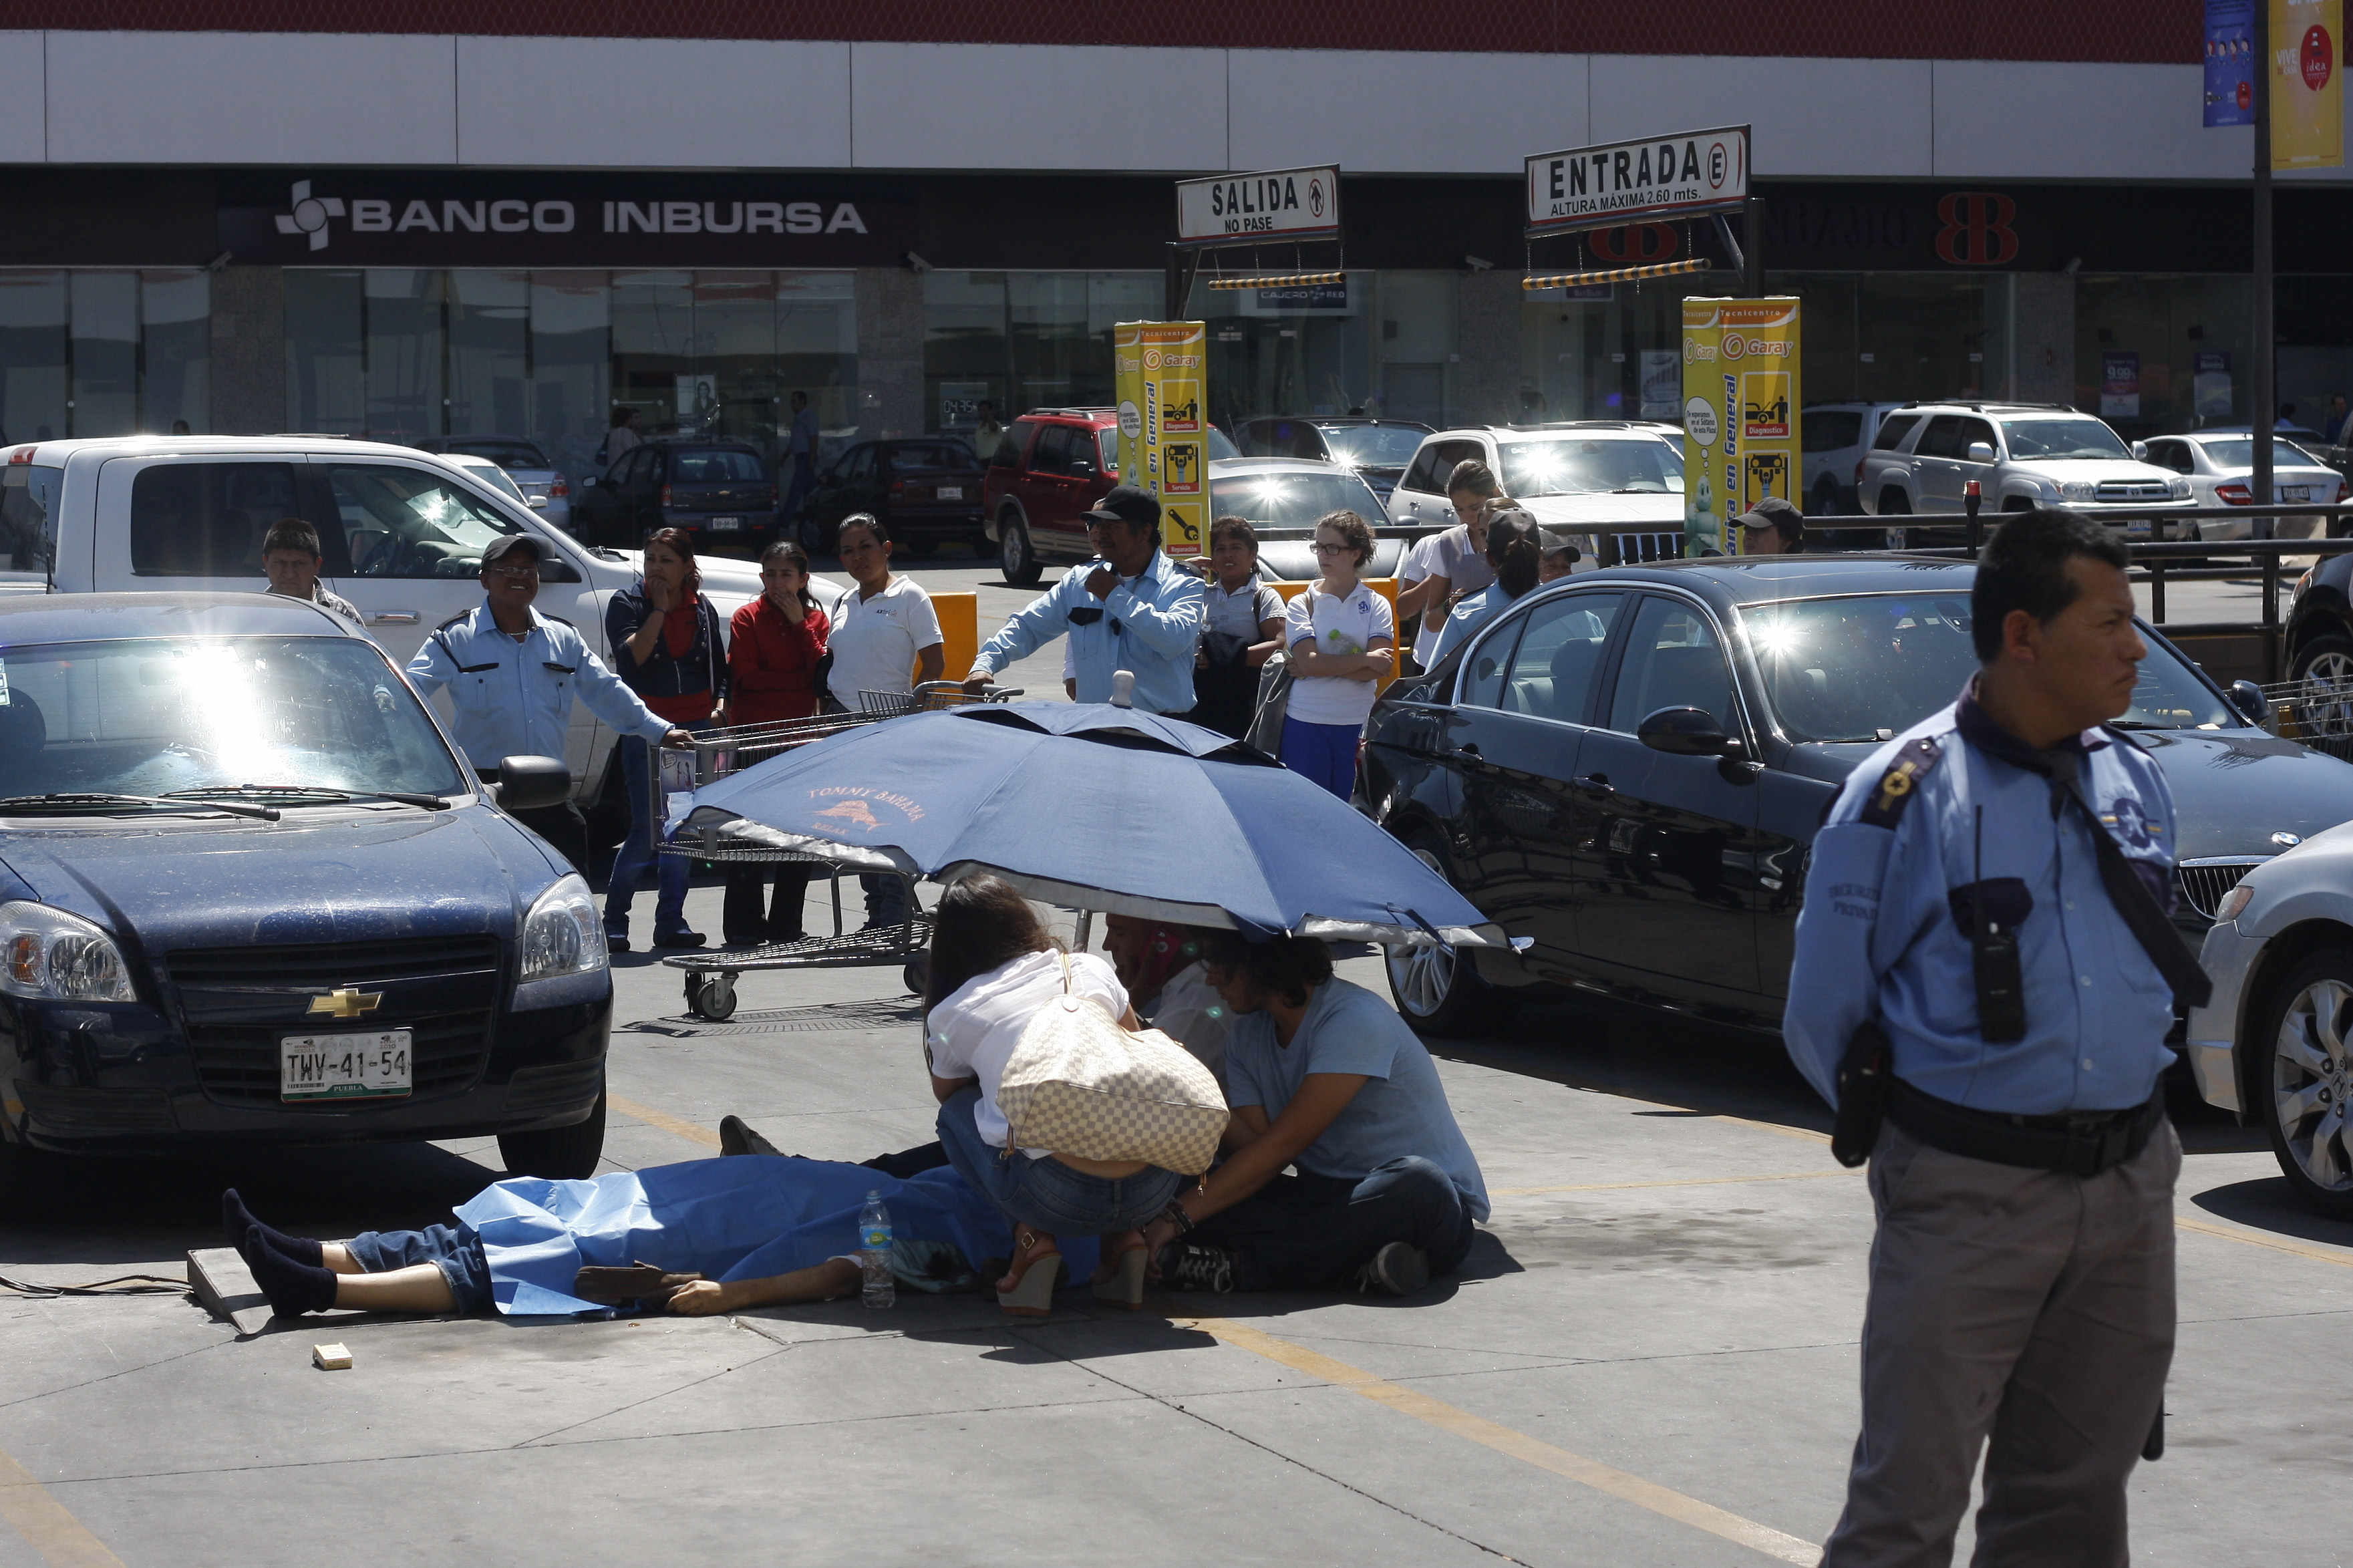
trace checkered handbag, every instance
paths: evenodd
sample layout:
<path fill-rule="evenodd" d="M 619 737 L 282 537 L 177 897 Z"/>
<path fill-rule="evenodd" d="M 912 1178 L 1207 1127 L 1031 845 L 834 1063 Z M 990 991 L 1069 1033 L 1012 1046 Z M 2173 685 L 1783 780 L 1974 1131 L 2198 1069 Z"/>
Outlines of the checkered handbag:
<path fill-rule="evenodd" d="M 995 1100 L 1011 1127 L 1008 1144 L 1103 1162 L 1140 1161 L 1186 1175 L 1199 1174 L 1212 1163 L 1229 1114 L 1219 1084 L 1208 1068 L 1165 1032 L 1148 1029 L 1130 1033 L 1095 999 L 1071 994 L 1069 959 L 1062 957 L 1065 991 L 1027 1024 L 1001 1077 Z"/>

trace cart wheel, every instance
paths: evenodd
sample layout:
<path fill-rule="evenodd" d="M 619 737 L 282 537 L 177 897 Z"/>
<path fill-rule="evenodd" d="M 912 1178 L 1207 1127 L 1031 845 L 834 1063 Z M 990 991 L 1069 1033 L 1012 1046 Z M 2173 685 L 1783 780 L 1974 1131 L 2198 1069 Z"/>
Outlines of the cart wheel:
<path fill-rule="evenodd" d="M 929 973 L 929 956 L 920 952 L 903 965 L 902 977 L 903 988 L 911 994 L 923 994 L 927 989 Z"/>
<path fill-rule="evenodd" d="M 737 1001 L 733 979 L 730 974 L 719 973 L 704 977 L 691 1009 L 698 1016 L 710 1021 L 724 1023 L 734 1012 Z"/>

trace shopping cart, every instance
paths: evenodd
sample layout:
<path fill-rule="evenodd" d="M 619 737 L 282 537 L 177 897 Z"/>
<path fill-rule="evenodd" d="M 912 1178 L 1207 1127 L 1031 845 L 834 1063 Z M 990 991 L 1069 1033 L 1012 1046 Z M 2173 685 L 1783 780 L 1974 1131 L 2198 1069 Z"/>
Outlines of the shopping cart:
<path fill-rule="evenodd" d="M 828 885 L 833 932 L 754 948 L 705 950 L 663 958 L 663 964 L 684 972 L 685 1005 L 692 1016 L 714 1022 L 728 1019 L 736 1007 L 735 980 L 743 973 L 769 970 L 900 965 L 906 991 L 919 994 L 926 986 L 931 923 L 915 897 L 914 878 L 902 876 L 910 920 L 897 926 L 846 930 L 840 885 L 842 876 L 865 874 L 819 852 L 761 846 L 703 827 L 660 842 L 660 853 L 723 865 L 804 863 L 822 869 Z M 708 731 L 685 746 L 660 748 L 650 762 L 658 786 L 650 792 L 658 841 L 670 794 L 695 790 L 803 745 L 891 718 L 1018 697 L 1021 689 L 990 688 L 983 694 L 968 693 L 956 682 L 934 680 L 905 693 L 860 692 L 860 710 Z"/>

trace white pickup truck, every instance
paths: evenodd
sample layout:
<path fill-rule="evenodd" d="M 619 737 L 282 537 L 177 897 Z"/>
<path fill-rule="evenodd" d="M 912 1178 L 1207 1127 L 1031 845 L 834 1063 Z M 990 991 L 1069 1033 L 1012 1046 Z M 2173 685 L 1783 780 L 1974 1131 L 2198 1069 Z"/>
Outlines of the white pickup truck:
<path fill-rule="evenodd" d="M 457 464 L 409 447 L 333 437 L 139 437 L 43 441 L 0 448 L 0 593 L 265 589 L 259 545 L 271 523 L 293 516 L 312 522 L 323 543 L 326 583 L 363 612 L 369 636 L 404 665 L 436 627 L 482 602 L 478 573 L 481 548 L 497 534 L 529 531 L 543 544 L 541 612 L 570 620 L 609 664 L 604 617 L 610 595 L 639 577 L 640 553 L 584 545 Z M 584 806 L 607 798 L 608 825 L 620 791 L 605 796 L 614 734 L 582 708 L 575 710 L 565 756 Z M 761 591 L 753 563 L 705 557 L 700 563 L 704 588 L 723 619 Z M 818 586 L 829 602 L 840 585 Z"/>

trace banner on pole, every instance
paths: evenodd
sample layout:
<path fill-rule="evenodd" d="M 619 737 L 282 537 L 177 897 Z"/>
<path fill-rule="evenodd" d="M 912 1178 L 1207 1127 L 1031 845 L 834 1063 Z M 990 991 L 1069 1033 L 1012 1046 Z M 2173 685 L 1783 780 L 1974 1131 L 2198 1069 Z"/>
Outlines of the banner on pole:
<path fill-rule="evenodd" d="M 1754 300 L 1688 298 L 1683 301 L 1683 366 L 1687 554 L 1738 553 L 1740 542 L 1728 521 L 1770 496 L 1790 500 L 1801 472 L 1800 305 L 1794 296 Z"/>
<path fill-rule="evenodd" d="M 1114 374 L 1121 439 L 1120 479 L 1151 490 L 1162 502 L 1163 547 L 1173 559 L 1204 553 L 1208 531 L 1206 326 L 1205 322 L 1117 322 L 1114 331 Z"/>
<path fill-rule="evenodd" d="M 2342 35 L 2342 0 L 2267 0 L 2270 9 L 2272 161 L 2274 171 L 2343 167 L 2343 85 L 2338 58 Z"/>
<path fill-rule="evenodd" d="M 2253 123 L 2253 85 L 2254 0 L 2205 0 L 2203 123 L 2207 129 Z"/>

